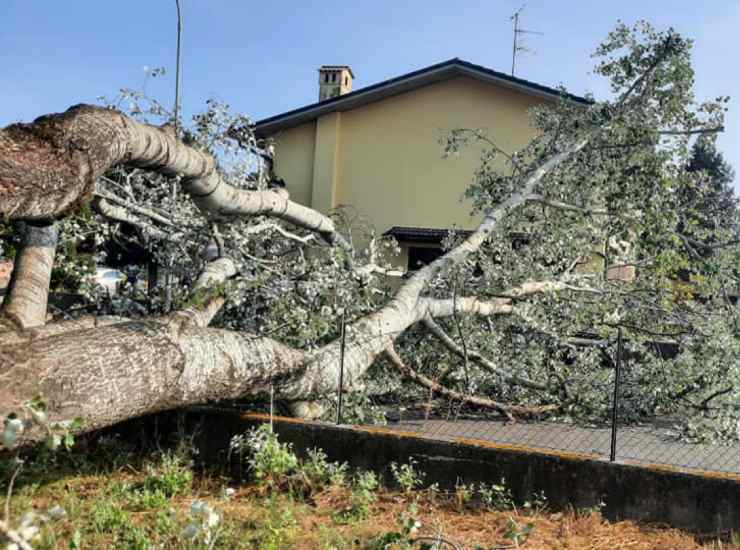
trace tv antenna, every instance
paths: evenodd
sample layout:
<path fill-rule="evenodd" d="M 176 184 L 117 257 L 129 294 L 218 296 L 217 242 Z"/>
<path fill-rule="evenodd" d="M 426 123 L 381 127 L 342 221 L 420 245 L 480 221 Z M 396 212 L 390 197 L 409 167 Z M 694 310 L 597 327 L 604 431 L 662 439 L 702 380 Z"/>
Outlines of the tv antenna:
<path fill-rule="evenodd" d="M 520 16 L 526 6 L 526 1 L 510 18 L 513 23 L 513 41 L 512 62 L 511 75 L 514 76 L 516 63 L 517 54 L 521 52 L 534 52 L 519 42 L 519 35 L 528 34 L 541 35 L 545 34 L 538 31 L 523 29 L 519 27 L 519 22 Z"/>

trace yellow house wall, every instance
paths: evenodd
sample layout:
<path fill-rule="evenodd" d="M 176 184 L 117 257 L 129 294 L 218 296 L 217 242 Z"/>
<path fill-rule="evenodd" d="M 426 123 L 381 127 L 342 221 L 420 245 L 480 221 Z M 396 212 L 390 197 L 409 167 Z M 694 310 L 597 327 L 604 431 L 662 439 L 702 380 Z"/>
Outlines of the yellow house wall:
<path fill-rule="evenodd" d="M 321 117 L 317 120 L 314 147 L 314 155 L 312 185 L 312 196 L 310 206 L 322 212 L 327 213 L 337 206 L 338 186 L 340 185 L 339 170 L 341 159 L 342 133 L 341 135 L 342 113 L 334 112 Z"/>
<path fill-rule="evenodd" d="M 413 226 L 435 228 L 474 228 L 480 218 L 470 216 L 471 203 L 461 198 L 480 162 L 480 146 L 465 147 L 460 156 L 442 157 L 443 148 L 438 140 L 449 130 L 460 127 L 482 129 L 503 150 L 512 151 L 522 147 L 535 135 L 529 121 L 528 109 L 544 100 L 524 93 L 466 77 L 456 77 L 341 113 L 330 113 L 313 122 L 282 131 L 274 136 L 276 143 L 276 174 L 285 180 L 293 199 L 326 213 L 340 205 L 350 205 L 381 234 L 393 226 Z M 393 263 L 403 265 L 405 253 Z"/>
<path fill-rule="evenodd" d="M 480 147 L 465 148 L 460 156 L 442 157 L 443 149 L 438 139 L 454 127 L 481 128 L 504 150 L 510 151 L 525 145 L 533 136 L 527 111 L 537 101 L 530 96 L 469 78 L 459 77 L 431 85 L 350 111 L 343 114 L 338 204 L 350 204 L 369 219 L 380 234 L 395 225 L 440 228 L 449 228 L 454 225 L 466 229 L 473 229 L 479 220 L 470 216 L 471 204 L 461 199 L 480 162 Z"/>
<path fill-rule="evenodd" d="M 312 188 L 316 129 L 316 121 L 311 121 L 278 134 L 271 137 L 275 142 L 275 169 L 276 175 L 285 181 L 292 199 L 301 204 L 310 206 L 312 202 Z"/>

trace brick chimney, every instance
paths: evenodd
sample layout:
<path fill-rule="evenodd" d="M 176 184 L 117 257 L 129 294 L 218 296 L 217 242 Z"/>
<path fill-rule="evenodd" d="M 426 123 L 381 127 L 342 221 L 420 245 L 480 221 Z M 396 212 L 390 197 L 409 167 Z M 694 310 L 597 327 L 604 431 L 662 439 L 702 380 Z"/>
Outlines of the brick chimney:
<path fill-rule="evenodd" d="M 319 101 L 321 101 L 349 93 L 352 89 L 352 84 L 354 76 L 350 67 L 345 65 L 324 65 L 319 68 Z"/>

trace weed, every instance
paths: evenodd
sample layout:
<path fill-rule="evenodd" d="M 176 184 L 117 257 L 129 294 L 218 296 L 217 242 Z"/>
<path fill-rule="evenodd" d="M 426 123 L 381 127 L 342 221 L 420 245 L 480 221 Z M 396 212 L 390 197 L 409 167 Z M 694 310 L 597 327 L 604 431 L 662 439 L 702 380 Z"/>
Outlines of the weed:
<path fill-rule="evenodd" d="M 534 492 L 531 500 L 526 501 L 522 507 L 530 513 L 538 514 L 542 513 L 547 510 L 548 506 L 548 500 L 544 492 L 545 491 Z"/>
<path fill-rule="evenodd" d="M 510 517 L 507 522 L 504 538 L 512 541 L 517 548 L 527 540 L 531 533 L 535 524 L 529 523 L 522 525 L 518 524 L 514 519 Z"/>
<path fill-rule="evenodd" d="M 506 486 L 504 477 L 500 483 L 488 485 L 482 482 L 479 484 L 478 493 L 482 505 L 491 510 L 506 510 L 514 508 L 514 501 L 511 492 Z"/>
<path fill-rule="evenodd" d="M 458 478 L 455 488 L 455 501 L 457 512 L 463 512 L 464 510 L 470 502 L 475 492 L 475 488 L 474 484 L 467 485 L 463 483 L 462 484 Z"/>
<path fill-rule="evenodd" d="M 142 490 L 153 493 L 160 492 L 167 498 L 174 496 L 188 493 L 192 485 L 192 472 L 180 455 L 174 454 L 163 454 L 160 464 L 156 465 L 148 464 L 146 470 L 147 474 L 142 484 Z"/>
<path fill-rule="evenodd" d="M 176 524 L 176 517 L 174 509 L 169 509 L 167 510 L 161 509 L 157 511 L 154 521 L 154 530 L 160 537 L 166 537 L 173 532 L 174 532 Z"/>
<path fill-rule="evenodd" d="M 372 471 L 366 471 L 356 475 L 351 494 L 349 507 L 343 510 L 334 516 L 336 522 L 343 523 L 363 520 L 370 516 L 370 506 L 377 498 L 375 492 L 379 486 L 378 478 Z"/>
<path fill-rule="evenodd" d="M 321 449 L 312 449 L 308 451 L 308 457 L 299 467 L 298 472 L 306 484 L 312 489 L 320 489 L 327 486 L 342 486 L 346 484 L 348 467 L 347 463 L 335 463 L 327 461 L 327 456 Z"/>
<path fill-rule="evenodd" d="M 127 525 L 125 528 L 121 529 L 118 535 L 116 547 L 128 550 L 148 550 L 152 547 L 149 538 L 146 533 L 142 528 L 135 527 L 131 525 Z"/>
<path fill-rule="evenodd" d="M 290 546 L 295 535 L 297 524 L 294 513 L 291 507 L 286 506 L 275 497 L 272 494 L 268 500 L 267 514 L 258 528 L 254 538 L 255 546 L 263 550 L 279 550 Z"/>
<path fill-rule="evenodd" d="M 426 492 L 428 500 L 430 504 L 435 505 L 439 499 L 439 498 L 442 493 L 438 483 L 435 482 L 427 487 Z"/>
<path fill-rule="evenodd" d="M 417 463 L 413 458 L 409 458 L 408 463 L 400 465 L 393 461 L 390 466 L 395 481 L 407 496 L 422 485 L 425 474 L 417 469 Z"/>
<path fill-rule="evenodd" d="M 90 511 L 90 524 L 93 531 L 99 534 L 110 533 L 114 532 L 128 525 L 130 520 L 129 515 L 121 507 L 111 500 L 100 500 L 95 502 Z"/>
<path fill-rule="evenodd" d="M 386 532 L 372 538 L 368 546 L 369 550 L 385 550 L 389 548 L 393 548 L 401 550 L 410 550 L 416 542 L 415 538 L 422 525 L 420 521 L 417 519 L 418 509 L 415 503 L 412 503 L 407 510 L 399 513 L 396 517 L 396 523 L 399 530 Z M 427 544 L 423 544 L 421 548 L 434 548 Z"/>
<path fill-rule="evenodd" d="M 140 491 L 133 491 L 128 495 L 127 500 L 130 507 L 133 511 L 138 511 L 155 510 L 163 508 L 167 506 L 168 500 L 167 496 L 159 490 L 155 491 L 142 490 Z"/>
<path fill-rule="evenodd" d="M 253 474 L 258 483 L 264 483 L 271 487 L 281 486 L 287 479 L 288 474 L 296 470 L 298 464 L 298 460 L 290 444 L 283 444 L 279 442 L 276 435 L 271 430 L 269 425 L 266 424 L 252 430 L 246 434 L 232 438 L 229 450 L 238 452 L 241 456 L 244 452 L 249 453 L 248 463 Z"/>

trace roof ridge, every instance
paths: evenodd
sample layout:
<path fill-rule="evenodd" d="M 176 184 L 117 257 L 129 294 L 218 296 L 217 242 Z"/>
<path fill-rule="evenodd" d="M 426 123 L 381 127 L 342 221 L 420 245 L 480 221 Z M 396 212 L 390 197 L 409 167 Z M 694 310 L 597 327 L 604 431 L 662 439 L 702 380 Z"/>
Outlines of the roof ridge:
<path fill-rule="evenodd" d="M 420 69 L 361 88 L 346 94 L 334 97 L 275 115 L 256 122 L 256 130 L 259 135 L 267 135 L 317 118 L 322 115 L 339 109 L 348 110 L 448 78 L 455 72 L 462 74 L 473 72 L 469 76 L 509 86 L 530 93 L 551 99 L 563 98 L 569 101 L 580 104 L 588 104 L 591 100 L 567 92 L 513 76 L 455 57 L 445 61 L 424 67 Z"/>

